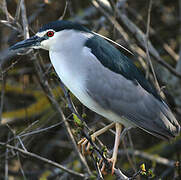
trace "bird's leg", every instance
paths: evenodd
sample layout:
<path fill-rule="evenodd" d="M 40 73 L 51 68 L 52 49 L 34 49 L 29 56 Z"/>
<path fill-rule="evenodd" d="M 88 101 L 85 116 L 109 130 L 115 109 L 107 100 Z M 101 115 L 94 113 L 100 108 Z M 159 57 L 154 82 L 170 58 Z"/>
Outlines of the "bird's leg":
<path fill-rule="evenodd" d="M 111 157 L 110 162 L 112 162 L 112 175 L 114 173 L 114 169 L 117 159 L 117 155 L 120 142 L 120 138 L 122 127 L 122 125 L 118 123 L 116 123 L 115 127 L 116 125 L 116 134 L 114 147 L 113 152 L 112 159 Z"/>
<path fill-rule="evenodd" d="M 90 143 L 87 142 L 89 141 L 85 138 L 81 139 L 78 143 L 78 146 L 81 151 L 82 149 L 82 153 L 85 154 L 86 150 L 89 155 L 90 151 L 89 153 Z M 95 138 L 102 134 L 108 130 L 115 126 L 115 123 L 112 123 L 108 125 L 92 134 L 91 137 L 92 141 L 95 141 Z M 87 147 L 86 149 L 86 145 L 88 143 Z"/>
<path fill-rule="evenodd" d="M 112 163 L 112 174 L 114 174 L 114 168 L 117 160 L 118 148 L 120 143 L 120 139 L 121 141 L 124 137 L 126 133 L 130 128 L 124 128 L 124 129 L 121 134 L 122 126 L 122 125 L 118 123 L 115 124 L 116 132 L 115 141 L 114 145 L 113 154 L 111 158 L 107 160 Z M 103 165 L 101 169 L 102 172 L 105 173 L 106 173 L 105 170 L 105 165 L 103 162 Z"/>
<path fill-rule="evenodd" d="M 114 145 L 113 154 L 111 158 L 107 160 L 112 163 L 112 174 L 114 174 L 114 170 L 115 164 L 117 160 L 118 147 L 119 147 L 121 133 L 122 127 L 122 125 L 118 123 L 115 123 L 116 133 L 115 137 L 115 141 Z M 102 172 L 105 173 L 105 165 L 104 163 L 101 169 Z"/>

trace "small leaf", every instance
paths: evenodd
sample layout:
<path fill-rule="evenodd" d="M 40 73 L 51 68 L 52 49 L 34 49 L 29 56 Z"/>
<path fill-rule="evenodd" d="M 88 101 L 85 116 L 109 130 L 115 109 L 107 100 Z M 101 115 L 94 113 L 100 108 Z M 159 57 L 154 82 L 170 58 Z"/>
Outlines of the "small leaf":
<path fill-rule="evenodd" d="M 142 175 L 146 175 L 146 172 L 142 171 L 139 173 Z"/>
<path fill-rule="evenodd" d="M 87 114 L 86 116 L 86 113 L 83 113 L 82 116 L 82 118 L 86 118 Z"/>
<path fill-rule="evenodd" d="M 107 153 L 107 149 L 106 146 L 102 146 L 101 151 L 106 154 Z"/>
<path fill-rule="evenodd" d="M 148 171 L 148 175 L 152 177 L 150 178 L 154 178 L 155 176 L 155 175 L 152 170 L 153 169 L 149 169 Z"/>
<path fill-rule="evenodd" d="M 77 115 L 73 113 L 73 117 L 74 121 L 78 126 L 82 127 L 83 125 L 82 121 L 79 119 Z"/>
<path fill-rule="evenodd" d="M 48 178 L 49 175 L 50 177 L 51 173 L 48 169 L 47 171 L 43 172 L 39 178 L 39 180 L 47 180 Z"/>
<path fill-rule="evenodd" d="M 147 175 L 146 172 L 145 164 L 144 163 L 140 165 L 141 172 L 139 172 L 143 175 Z"/>
<path fill-rule="evenodd" d="M 141 170 L 144 172 L 146 172 L 145 164 L 144 163 L 140 165 Z"/>
<path fill-rule="evenodd" d="M 91 145 L 89 148 L 89 151 L 93 151 L 93 147 Z"/>

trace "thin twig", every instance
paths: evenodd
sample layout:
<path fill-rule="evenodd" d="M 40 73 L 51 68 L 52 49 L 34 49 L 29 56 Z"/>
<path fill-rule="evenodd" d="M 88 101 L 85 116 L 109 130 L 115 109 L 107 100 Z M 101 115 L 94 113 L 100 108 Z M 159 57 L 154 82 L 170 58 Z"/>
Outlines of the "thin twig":
<path fill-rule="evenodd" d="M 19 152 L 16 152 L 17 157 L 20 165 L 20 170 L 22 175 L 24 179 L 25 180 L 27 180 L 25 173 L 23 169 L 22 164 L 20 158 Z"/>
<path fill-rule="evenodd" d="M 69 2 L 70 1 L 66 0 L 66 2 L 64 10 L 62 16 L 60 16 L 59 20 L 65 19 L 64 18 L 64 17 L 66 13 Z"/>
<path fill-rule="evenodd" d="M 54 166 L 61 169 L 66 172 L 72 174 L 73 176 L 77 176 L 83 178 L 85 178 L 85 175 L 81 173 L 78 173 L 63 166 L 55 162 L 40 156 L 36 154 L 32 153 L 28 151 L 24 151 L 23 149 L 7 144 L 2 142 L 0 142 L 0 146 L 2 146 L 6 148 L 12 149 L 21 153 L 28 156 L 46 163 L 50 165 Z"/>
<path fill-rule="evenodd" d="M 36 121 L 31 124 L 21 132 L 13 137 L 14 138 L 11 138 L 6 142 L 9 143 L 14 140 L 17 139 L 17 136 L 22 137 L 23 137 L 24 134 L 24 132 L 26 137 L 26 131 L 27 131 L 34 125 L 38 122 L 38 120 Z M 9 130 L 10 128 L 9 124 L 5 124 L 8 126 Z M 14 133 L 13 132 L 13 134 L 14 134 Z M 27 132 L 27 134 L 28 134 L 28 133 Z"/>
<path fill-rule="evenodd" d="M 21 0 L 21 11 L 22 15 L 23 29 L 24 38 L 26 39 L 30 37 L 29 33 L 29 29 L 27 17 L 25 4 L 24 0 Z"/>
<path fill-rule="evenodd" d="M 3 12 L 5 13 L 7 21 L 11 20 L 9 18 L 9 13 L 8 13 L 6 0 L 3 0 L 2 5 L 3 3 L 2 8 Z"/>
<path fill-rule="evenodd" d="M 128 153 L 125 141 L 125 140 L 123 137 L 122 142 L 124 150 L 125 154 L 126 152 L 126 156 L 128 160 L 128 161 L 132 168 L 133 168 L 135 174 L 137 172 L 136 167 L 134 165 L 132 158 L 131 158 L 129 153 Z"/>
<path fill-rule="evenodd" d="M 162 164 L 166 166 L 174 167 L 175 165 L 175 161 L 167 159 L 168 158 L 161 157 L 157 155 L 153 155 L 137 150 L 133 150 L 133 151 L 129 149 L 127 151 L 129 154 L 137 156 L 145 159 L 150 160 L 157 163 Z M 126 154 L 126 152 L 122 150 L 121 150 L 117 153 L 120 154 Z"/>
<path fill-rule="evenodd" d="M 159 93 L 160 92 L 161 94 L 161 89 L 158 82 L 153 66 L 153 64 L 152 64 L 150 56 L 148 47 L 149 35 L 150 24 L 150 20 L 152 5 L 152 0 L 150 0 L 149 3 L 148 13 L 147 22 L 147 27 L 145 39 L 145 45 L 146 43 L 145 48 L 146 46 L 147 61 L 148 63 L 147 64 L 148 68 L 147 66 L 146 76 L 148 79 L 149 73 L 149 65 L 150 65 L 153 75 L 155 82 L 156 87 Z"/>
<path fill-rule="evenodd" d="M 28 151 L 27 150 L 24 145 L 20 137 L 18 135 L 17 138 L 19 141 L 19 142 L 24 150 L 24 151 Z M 18 146 L 17 145 L 17 147 L 18 147 Z"/>
<path fill-rule="evenodd" d="M 14 20 L 17 21 L 19 19 L 21 6 L 22 0 L 19 0 L 17 6 L 15 15 Z"/>
<path fill-rule="evenodd" d="M 130 131 L 128 131 L 127 134 L 130 146 L 131 149 L 134 150 L 133 141 L 132 140 Z M 136 173 L 137 173 L 136 162 L 135 157 L 133 154 L 131 161 L 133 169 L 135 172 Z M 140 179 L 139 176 L 138 179 Z M 127 152 L 127 149 L 126 150 Z"/>
<path fill-rule="evenodd" d="M 0 125 L 2 120 L 2 115 L 4 104 L 4 99 L 5 89 L 5 85 L 4 76 L 2 70 L 0 65 L 1 79 L 1 97 L 0 110 Z"/>
<path fill-rule="evenodd" d="M 21 173 L 23 176 L 24 180 L 26 180 L 25 174 L 21 164 L 19 153 L 20 152 L 17 152 L 15 153 L 19 161 L 20 165 L 20 169 Z M 18 139 L 22 147 L 25 151 L 27 151 L 22 141 L 18 135 Z M 15 138 L 15 133 L 13 129 L 8 125 L 6 126 L 9 128 Z M 10 140 L 9 138 L 7 142 L 6 143 L 7 145 Z M 18 147 L 18 143 L 17 142 L 16 147 Z"/>
<path fill-rule="evenodd" d="M 97 175 L 97 179 L 99 180 L 103 180 L 103 177 L 101 171 L 99 167 L 99 165 L 96 159 L 93 154 L 92 152 L 91 155 L 90 155 L 93 161 L 95 168 L 96 166 Z"/>
<path fill-rule="evenodd" d="M 18 28 L 13 25 L 12 24 L 12 23 L 6 20 L 0 20 L 0 24 L 1 23 L 8 27 L 13 29 L 14 30 L 20 32 Z"/>
<path fill-rule="evenodd" d="M 40 129 L 30 132 L 19 135 L 19 137 L 23 137 L 33 135 L 40 133 L 45 132 L 48 130 L 49 130 L 62 124 L 64 122 L 61 122 L 54 124 L 51 126 L 44 128 Z"/>
<path fill-rule="evenodd" d="M 8 148 L 6 148 L 5 155 L 5 180 L 6 180 L 10 179 L 8 177 L 8 152 L 9 152 Z M 10 135 L 8 132 L 8 140 Z"/>

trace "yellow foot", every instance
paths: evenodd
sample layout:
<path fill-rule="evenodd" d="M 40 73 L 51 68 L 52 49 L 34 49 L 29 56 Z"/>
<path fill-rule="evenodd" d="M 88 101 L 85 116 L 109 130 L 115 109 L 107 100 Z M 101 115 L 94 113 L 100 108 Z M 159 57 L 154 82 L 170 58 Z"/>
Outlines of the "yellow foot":
<path fill-rule="evenodd" d="M 78 147 L 80 151 L 81 151 L 83 155 L 87 155 L 91 154 L 91 153 L 90 149 L 91 145 L 86 138 L 81 139 L 78 143 Z M 91 138 L 93 142 L 95 141 L 95 137 L 92 135 L 91 134 Z"/>
<path fill-rule="evenodd" d="M 84 154 L 89 154 L 91 153 L 90 148 L 90 144 L 86 138 L 81 139 L 78 143 L 78 147 L 79 149 L 82 153 L 82 154 L 86 155 Z M 91 137 L 92 141 L 94 142 L 96 137 L 97 137 L 105 132 L 115 126 L 115 123 L 112 123 L 108 125 L 92 134 Z"/>
<path fill-rule="evenodd" d="M 108 158 L 107 161 L 112 164 L 111 172 L 112 176 L 114 174 L 114 170 L 117 159 L 116 159 L 112 157 L 113 158 Z M 106 175 L 107 174 L 109 173 L 106 171 L 106 166 L 104 162 L 103 163 L 103 164 L 101 170 L 102 174 Z M 101 164 L 102 162 L 102 160 L 101 160 L 99 164 Z"/>

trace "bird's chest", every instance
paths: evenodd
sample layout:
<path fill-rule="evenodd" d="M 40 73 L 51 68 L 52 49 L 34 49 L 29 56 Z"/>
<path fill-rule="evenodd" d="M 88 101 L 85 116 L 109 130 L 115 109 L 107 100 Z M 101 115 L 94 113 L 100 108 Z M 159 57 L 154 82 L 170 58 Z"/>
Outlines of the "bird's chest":
<path fill-rule="evenodd" d="M 85 83 L 85 75 L 83 70 L 81 70 L 79 64 L 77 64 L 77 57 L 66 54 L 65 56 L 63 53 L 57 53 L 53 52 L 52 54 L 50 51 L 50 58 L 54 68 L 56 72 L 62 81 L 73 93 L 77 94 L 84 93 L 80 91 L 84 91 L 85 87 L 84 85 Z"/>
<path fill-rule="evenodd" d="M 67 55 L 69 54 L 64 55 L 63 53 L 59 53 L 57 54 L 53 52 L 52 54 L 50 51 L 50 58 L 54 68 L 56 72 L 62 81 L 71 92 L 86 106 L 94 111 L 96 111 L 97 107 L 97 105 L 91 98 L 88 94 L 87 92 L 86 85 L 86 76 L 87 78 L 86 72 L 87 72 L 86 68 L 86 64 L 85 63 L 84 65 L 85 59 L 84 62 L 80 62 L 82 57 L 80 56 L 82 55 L 71 56 L 71 54 Z"/>

